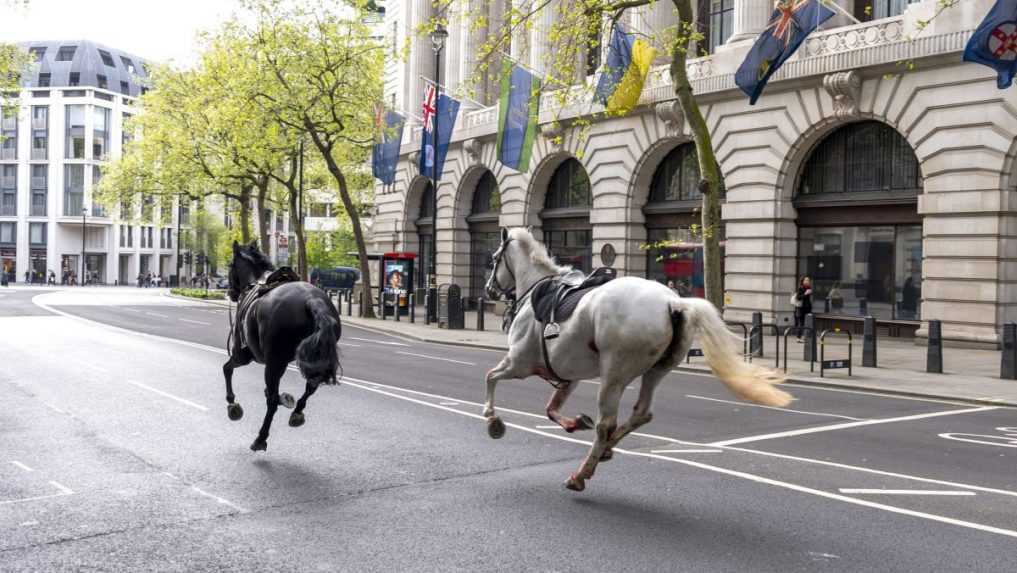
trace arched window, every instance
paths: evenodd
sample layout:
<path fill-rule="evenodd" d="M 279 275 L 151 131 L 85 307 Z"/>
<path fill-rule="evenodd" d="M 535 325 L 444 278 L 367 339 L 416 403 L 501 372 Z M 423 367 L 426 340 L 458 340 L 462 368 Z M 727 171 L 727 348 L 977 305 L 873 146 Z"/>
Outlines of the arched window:
<path fill-rule="evenodd" d="M 427 181 L 426 186 L 421 195 L 416 223 L 418 234 L 418 251 L 417 266 L 415 270 L 416 278 L 416 287 L 421 288 L 427 288 L 427 276 L 430 268 L 431 252 L 434 235 L 433 223 L 434 203 L 434 188 L 431 181 Z"/>
<path fill-rule="evenodd" d="M 490 171 L 485 171 L 478 182 L 473 195 L 471 212 L 467 219 L 469 225 L 471 249 L 469 296 L 475 300 L 483 296 L 483 289 L 492 266 L 492 256 L 500 244 L 499 217 L 501 206 L 500 194 L 495 177 Z"/>
<path fill-rule="evenodd" d="M 848 125 L 837 130 L 825 138 L 812 152 L 804 167 L 797 191 L 798 195 L 809 195 L 839 193 L 876 193 L 917 194 L 921 184 L 918 160 L 907 141 L 894 128 L 875 121 L 867 121 Z"/>
<path fill-rule="evenodd" d="M 592 194 L 590 180 L 583 166 L 575 158 L 569 158 L 559 165 L 552 176 L 546 193 L 544 209 L 541 213 L 544 233 L 544 243 L 558 262 L 587 272 L 591 271 L 592 257 L 592 229 L 590 225 L 589 212 L 592 205 Z"/>
<path fill-rule="evenodd" d="M 690 143 L 679 146 L 672 150 L 659 164 L 652 179 L 650 191 L 650 202 L 697 200 L 702 198 L 699 188 L 700 173 L 695 145 Z"/>
<path fill-rule="evenodd" d="M 918 160 L 908 142 L 890 126 L 874 121 L 866 121 L 846 125 L 831 133 L 812 150 L 803 167 L 794 199 L 798 229 L 798 276 L 809 276 L 812 280 L 813 308 L 822 320 L 821 327 L 838 326 L 844 317 L 872 316 L 885 321 L 909 321 L 915 329 L 921 317 L 922 251 L 922 220 L 917 210 L 917 196 L 922 186 Z"/>
<path fill-rule="evenodd" d="M 545 209 L 579 208 L 588 208 L 592 206 L 591 184 L 584 168 L 575 158 L 569 158 L 558 167 L 552 176 L 545 199 Z"/>

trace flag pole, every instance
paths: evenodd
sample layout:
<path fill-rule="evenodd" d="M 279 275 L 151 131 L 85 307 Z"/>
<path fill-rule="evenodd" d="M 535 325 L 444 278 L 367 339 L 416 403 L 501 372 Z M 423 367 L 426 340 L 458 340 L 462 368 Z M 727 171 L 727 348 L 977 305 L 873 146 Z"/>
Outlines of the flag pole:
<path fill-rule="evenodd" d="M 451 96 L 452 92 L 445 86 L 433 80 L 422 75 L 417 76 L 426 82 L 426 83 L 434 85 L 437 88 L 444 91 L 446 94 Z M 459 96 L 463 99 L 469 102 L 482 108 L 489 107 L 469 97 Z"/>
<path fill-rule="evenodd" d="M 499 50 L 498 54 L 502 57 L 510 60 L 520 67 L 541 79 L 542 83 L 553 83 L 565 88 L 573 87 L 556 79 L 548 77 L 543 73 L 519 61 L 519 60 L 504 52 Z"/>
<path fill-rule="evenodd" d="M 857 24 L 861 24 L 864 23 L 857 19 L 854 15 L 847 11 L 842 7 L 834 0 L 819 0 L 822 5 L 830 6 L 843 15 L 847 17 L 853 21 Z"/>

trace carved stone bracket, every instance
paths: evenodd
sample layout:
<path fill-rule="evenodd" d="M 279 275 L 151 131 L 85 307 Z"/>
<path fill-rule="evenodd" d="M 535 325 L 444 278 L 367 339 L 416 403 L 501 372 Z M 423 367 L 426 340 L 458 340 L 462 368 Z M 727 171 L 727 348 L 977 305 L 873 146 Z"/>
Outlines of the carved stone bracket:
<path fill-rule="evenodd" d="M 545 139 L 557 147 L 561 147 L 563 140 L 564 129 L 559 122 L 552 122 L 539 125 L 539 132 Z"/>
<path fill-rule="evenodd" d="M 482 149 L 482 143 L 476 138 L 471 138 L 465 142 L 463 146 L 470 164 L 475 164 L 480 162 Z"/>
<path fill-rule="evenodd" d="M 844 72 L 838 72 L 826 75 L 823 80 L 824 87 L 833 99 L 835 117 L 843 119 L 852 117 L 858 114 L 858 108 L 861 90 L 861 76 L 856 70 Z"/>
<path fill-rule="evenodd" d="M 409 167 L 409 172 L 419 174 L 419 170 L 420 152 L 415 150 L 408 155 Z"/>
<path fill-rule="evenodd" d="M 676 99 L 671 101 L 663 102 L 657 104 L 654 109 L 656 115 L 665 125 L 669 134 L 674 135 L 680 134 L 684 126 L 684 118 L 680 104 Z"/>

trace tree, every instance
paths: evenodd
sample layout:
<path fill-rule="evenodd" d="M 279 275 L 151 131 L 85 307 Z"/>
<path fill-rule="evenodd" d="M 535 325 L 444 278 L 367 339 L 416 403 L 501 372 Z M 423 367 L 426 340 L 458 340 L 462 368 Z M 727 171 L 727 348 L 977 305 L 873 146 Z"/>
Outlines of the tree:
<path fill-rule="evenodd" d="M 373 139 L 373 112 L 370 102 L 380 100 L 383 50 L 363 22 L 365 4 L 359 1 L 349 5 L 342 14 L 332 4 L 312 1 L 251 0 L 245 3 L 255 22 L 251 27 L 235 23 L 224 31 L 231 41 L 246 45 L 247 53 L 259 72 L 252 88 L 251 105 L 274 118 L 278 123 L 303 135 L 319 155 L 338 190 L 339 196 L 350 222 L 358 253 L 365 299 L 364 315 L 373 317 L 371 277 L 365 239 L 359 213 L 348 175 L 353 168 L 366 162 Z"/>
<path fill-rule="evenodd" d="M 587 101 L 592 94 L 583 87 L 587 56 L 600 49 L 606 25 L 622 20 L 626 13 L 640 7 L 655 5 L 658 0 L 530 0 L 513 4 L 504 13 L 502 23 L 490 22 L 486 14 L 493 12 L 490 6 L 470 0 L 439 0 L 436 12 L 438 16 L 417 31 L 426 35 L 437 23 L 448 24 L 449 16 L 470 21 L 473 29 L 488 28 L 488 38 L 479 51 L 479 63 L 474 73 L 474 80 L 483 78 L 504 53 L 509 53 L 512 39 L 517 32 L 532 30 L 547 11 L 555 11 L 555 22 L 547 32 L 550 49 L 543 56 L 543 85 L 553 91 L 560 117 L 569 112 L 568 126 L 581 132 L 592 123 L 592 116 L 579 110 L 578 101 Z M 695 53 L 704 36 L 699 30 L 691 0 L 672 0 L 677 22 L 671 29 L 658 31 L 647 39 L 670 57 L 670 74 L 675 93 L 696 146 L 701 177 L 699 187 L 702 192 L 701 229 L 704 247 L 704 266 L 706 298 L 719 307 L 723 307 L 723 298 L 719 233 L 721 223 L 720 206 L 723 183 L 708 127 L 696 101 L 686 69 L 689 52 Z"/>

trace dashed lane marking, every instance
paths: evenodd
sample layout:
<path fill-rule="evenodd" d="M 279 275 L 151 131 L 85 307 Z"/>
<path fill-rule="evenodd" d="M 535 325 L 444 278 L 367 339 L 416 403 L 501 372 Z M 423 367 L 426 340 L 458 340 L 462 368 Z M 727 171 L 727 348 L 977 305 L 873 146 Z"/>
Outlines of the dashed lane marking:
<path fill-rule="evenodd" d="M 178 318 L 179 321 L 206 326 L 211 326 L 211 323 L 210 323 L 199 321 L 183 318 Z"/>
<path fill-rule="evenodd" d="M 892 418 L 875 419 L 794 430 L 714 442 L 708 445 L 712 446 L 725 446 L 769 440 L 851 428 L 939 417 L 996 410 L 1000 407 L 990 406 L 936 412 Z"/>
<path fill-rule="evenodd" d="M 69 413 L 68 412 L 57 407 L 47 402 L 44 402 L 44 405 L 54 411 L 60 414 L 66 415 Z"/>
<path fill-rule="evenodd" d="M 48 483 L 58 489 L 59 493 L 12 500 L 4 500 L 0 501 L 0 505 L 10 505 L 50 499 L 72 495 L 76 492 L 59 483 L 54 481 L 49 481 Z"/>
<path fill-rule="evenodd" d="M 883 495 L 915 495 L 938 496 L 973 496 L 977 493 L 970 491 L 946 490 L 902 490 L 880 489 L 841 488 L 839 491 L 846 494 L 860 494 Z"/>
<path fill-rule="evenodd" d="M 687 393 L 686 397 L 701 400 L 730 404 L 747 407 L 752 407 L 773 410 L 784 412 L 808 415 L 839 418 L 855 421 L 862 421 L 866 419 L 823 412 L 816 412 L 793 409 L 767 406 L 759 404 L 753 404 L 739 401 L 720 399 L 696 395 L 688 395 Z"/>
<path fill-rule="evenodd" d="M 723 450 L 719 449 L 662 449 L 660 450 L 651 450 L 651 453 L 656 454 L 679 454 L 702 453 L 723 453 Z"/>
<path fill-rule="evenodd" d="M 141 383 L 136 381 L 128 380 L 127 383 L 136 386 L 154 393 L 176 401 L 201 411 L 208 411 L 208 408 L 204 406 L 185 399 L 166 392 Z"/>
<path fill-rule="evenodd" d="M 169 318 L 169 316 L 163 314 L 150 312 L 146 311 L 144 314 L 151 316 L 162 318 Z"/>
<path fill-rule="evenodd" d="M 405 347 L 409 347 L 411 345 L 407 344 L 387 341 L 383 341 L 372 339 L 368 339 L 350 336 L 349 339 L 367 342 L 384 345 Z"/>
<path fill-rule="evenodd" d="M 476 366 L 475 363 L 439 357 L 402 351 L 396 351 L 397 354 L 405 355 L 423 358 L 448 362 L 471 366 Z"/>
<path fill-rule="evenodd" d="M 59 490 L 60 490 L 63 495 L 71 495 L 74 493 L 71 489 L 66 487 L 59 483 L 52 480 L 48 482 Z"/>
<path fill-rule="evenodd" d="M 220 504 L 225 505 L 241 513 L 247 513 L 249 511 L 219 496 L 212 494 L 201 489 L 193 485 L 189 488 L 198 494 L 214 500 Z"/>
<path fill-rule="evenodd" d="M 9 463 L 27 472 L 33 472 L 34 470 L 28 466 L 21 462 L 16 460 L 10 460 Z"/>

